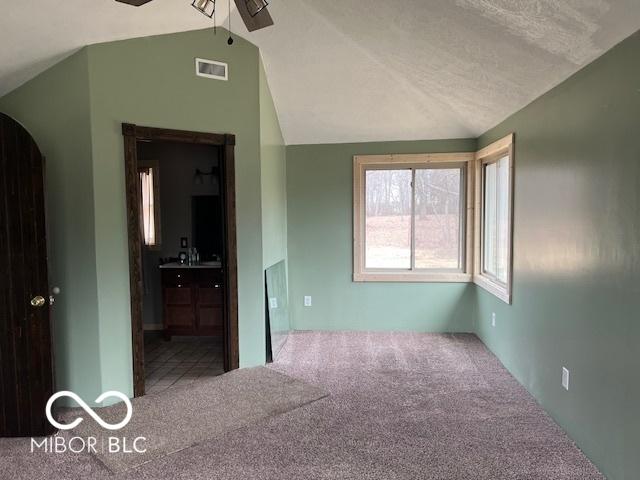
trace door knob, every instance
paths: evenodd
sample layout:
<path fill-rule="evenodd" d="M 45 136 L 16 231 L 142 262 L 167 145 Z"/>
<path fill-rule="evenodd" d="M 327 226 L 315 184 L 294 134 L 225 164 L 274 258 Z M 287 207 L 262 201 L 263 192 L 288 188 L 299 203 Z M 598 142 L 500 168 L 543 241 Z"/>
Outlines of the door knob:
<path fill-rule="evenodd" d="M 40 296 L 35 296 L 37 297 L 32 298 L 30 304 L 34 307 L 39 308 L 44 306 L 46 301 L 45 301 L 44 297 Z"/>

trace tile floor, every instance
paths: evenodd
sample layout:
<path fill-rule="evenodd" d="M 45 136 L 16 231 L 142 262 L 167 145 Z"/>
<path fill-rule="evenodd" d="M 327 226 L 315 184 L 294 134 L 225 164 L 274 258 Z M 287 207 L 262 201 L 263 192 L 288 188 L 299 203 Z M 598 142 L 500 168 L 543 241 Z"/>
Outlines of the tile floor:
<path fill-rule="evenodd" d="M 171 341 L 165 341 L 161 335 L 157 333 L 145 334 L 145 370 L 146 380 L 145 385 L 147 394 L 160 392 L 174 385 L 182 385 L 192 383 L 199 378 L 216 376 L 224 373 L 223 362 L 223 343 L 221 337 L 173 337 Z"/>

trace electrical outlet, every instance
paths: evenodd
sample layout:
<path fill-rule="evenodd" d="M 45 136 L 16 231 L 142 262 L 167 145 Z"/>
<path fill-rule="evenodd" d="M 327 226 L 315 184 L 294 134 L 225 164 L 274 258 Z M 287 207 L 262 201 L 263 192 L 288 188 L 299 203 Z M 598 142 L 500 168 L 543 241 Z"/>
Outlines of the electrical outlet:
<path fill-rule="evenodd" d="M 563 388 L 568 391 L 569 389 L 569 385 L 570 373 L 568 369 L 564 367 L 562 369 L 562 384 Z"/>
<path fill-rule="evenodd" d="M 495 312 L 493 312 L 491 318 L 491 323 L 492 327 L 495 327 L 496 325 L 496 316 Z"/>
<path fill-rule="evenodd" d="M 304 306 L 307 307 L 311 307 L 312 305 L 312 297 L 310 296 L 305 296 L 304 299 Z"/>
<path fill-rule="evenodd" d="M 277 297 L 273 297 L 269 299 L 269 307 L 272 309 L 276 309 L 278 308 L 278 304 Z"/>

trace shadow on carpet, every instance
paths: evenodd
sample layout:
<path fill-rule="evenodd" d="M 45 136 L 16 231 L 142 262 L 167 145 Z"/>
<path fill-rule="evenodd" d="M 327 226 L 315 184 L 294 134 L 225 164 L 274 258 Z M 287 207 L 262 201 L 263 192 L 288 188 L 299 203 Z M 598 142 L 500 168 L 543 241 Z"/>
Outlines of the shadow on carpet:
<path fill-rule="evenodd" d="M 81 424 L 70 432 L 71 436 L 97 437 L 99 446 L 107 443 L 108 437 L 115 436 L 132 440 L 138 437 L 145 437 L 146 453 L 111 453 L 98 451 L 95 455 L 113 473 L 123 472 L 241 428 L 298 408 L 327 396 L 325 390 L 263 367 L 239 370 L 217 377 L 197 382 L 191 385 L 174 387 L 161 392 L 133 400 L 133 415 L 129 425 L 116 432 L 110 432 L 102 428 L 90 418 L 86 418 Z M 126 407 L 123 403 L 95 410 L 104 421 L 114 424 L 119 422 L 126 416 Z M 63 421 L 77 418 L 73 411 L 64 414 Z"/>

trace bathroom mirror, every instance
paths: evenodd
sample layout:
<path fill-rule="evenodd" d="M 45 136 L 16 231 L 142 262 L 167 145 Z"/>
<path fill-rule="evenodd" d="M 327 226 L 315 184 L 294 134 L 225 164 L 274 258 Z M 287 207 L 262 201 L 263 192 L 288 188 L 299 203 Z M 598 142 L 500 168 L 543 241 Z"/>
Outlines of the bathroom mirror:
<path fill-rule="evenodd" d="M 215 260 L 214 256 L 221 256 L 223 252 L 223 224 L 221 198 L 219 195 L 199 195 L 192 197 L 192 246 L 196 248 L 199 253 L 202 261 L 208 261 Z"/>

